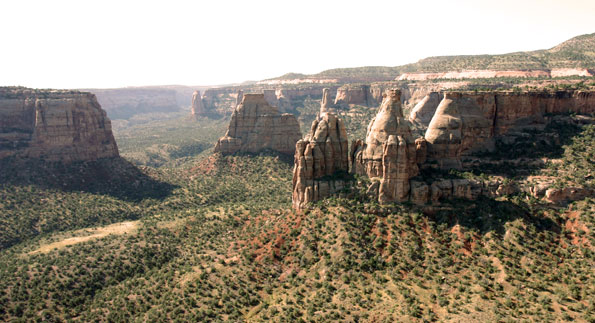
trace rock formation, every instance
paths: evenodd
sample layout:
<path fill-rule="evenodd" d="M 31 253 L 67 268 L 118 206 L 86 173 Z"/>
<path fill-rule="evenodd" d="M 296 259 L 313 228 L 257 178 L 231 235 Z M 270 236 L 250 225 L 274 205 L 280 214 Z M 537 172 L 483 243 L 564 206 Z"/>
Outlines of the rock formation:
<path fill-rule="evenodd" d="M 278 100 L 276 92 L 274 89 L 266 89 L 262 91 L 265 99 L 271 106 L 275 106 L 278 107 Z"/>
<path fill-rule="evenodd" d="M 432 91 L 427 94 L 422 100 L 417 103 L 411 111 L 409 115 L 408 120 L 412 123 L 421 127 L 427 127 L 435 113 L 437 108 L 441 101 L 443 96 L 442 97 L 441 93 Z"/>
<path fill-rule="evenodd" d="M 334 103 L 336 105 L 348 105 L 353 104 L 367 106 L 371 104 L 370 85 L 344 85 L 337 89 L 337 92 Z"/>
<path fill-rule="evenodd" d="M 443 99 L 438 106 L 425 134 L 425 138 L 428 143 L 428 158 L 437 163 L 442 168 L 461 168 L 460 156 L 471 155 L 479 151 L 490 151 L 494 149 L 495 140 L 521 132 L 526 129 L 543 129 L 549 120 L 546 116 L 550 114 L 574 113 L 587 115 L 595 113 L 595 92 L 571 91 L 553 92 L 446 92 Z"/>
<path fill-rule="evenodd" d="M 460 156 L 462 151 L 467 150 L 479 143 L 482 149 L 490 150 L 494 149 L 493 135 L 489 119 L 496 111 L 494 96 L 464 96 L 460 93 L 447 92 L 433 116 L 425 135 L 425 139 L 428 143 L 428 157 L 437 162 L 441 168 L 461 168 Z M 485 109 L 479 109 L 480 105 Z"/>
<path fill-rule="evenodd" d="M 9 87 L 11 88 L 0 88 L 0 158 L 12 156 L 23 158 L 40 158 L 50 161 L 70 162 L 75 161 L 89 161 L 101 158 L 115 157 L 119 156 L 118 149 L 111 130 L 111 123 L 105 112 L 98 103 L 94 94 L 76 91 L 40 90 Z"/>
<path fill-rule="evenodd" d="M 365 143 L 360 140 L 354 141 L 350 152 L 352 160 L 352 173 L 369 176 L 374 182 L 379 181 L 378 188 L 377 196 L 380 203 L 400 202 L 408 199 L 410 190 L 409 180 L 419 173 L 418 164 L 425 162 L 426 144 L 423 138 L 414 139 L 412 135 L 409 122 L 403 117 L 400 94 L 400 90 L 388 90 L 385 94 L 378 113 L 369 124 Z"/>
<path fill-rule="evenodd" d="M 237 94 L 236 95 L 236 101 L 234 109 L 238 107 L 241 103 L 243 99 L 243 90 L 238 90 Z"/>
<path fill-rule="evenodd" d="M 215 147 L 215 152 L 220 152 L 227 155 L 239 152 L 256 153 L 268 149 L 289 155 L 295 151 L 295 144 L 301 137 L 299 125 L 295 116 L 288 114 L 279 114 L 277 108 L 269 104 L 265 99 L 263 94 L 245 94 L 240 104 L 233 112 L 228 130 L 225 136 L 219 139 Z"/>
<path fill-rule="evenodd" d="M 200 91 L 199 92 L 198 90 L 193 93 L 191 110 L 191 114 L 193 118 L 197 118 L 199 116 L 203 116 L 206 114 L 206 110 L 203 103 L 202 97 Z"/>
<path fill-rule="evenodd" d="M 204 108 L 208 111 L 216 112 L 220 114 L 225 115 L 233 112 L 237 105 L 233 105 L 236 103 L 236 95 L 240 89 L 237 87 L 223 87 L 221 88 L 210 88 L 205 90 L 202 97 L 203 101 Z"/>
<path fill-rule="evenodd" d="M 347 134 L 343 122 L 333 113 L 321 112 L 320 117 L 313 121 L 311 131 L 304 138 L 296 143 L 295 162 L 293 173 L 293 192 L 292 199 L 294 208 L 299 210 L 309 203 L 326 197 L 344 188 L 347 184 L 344 180 L 331 178 L 338 174 L 347 174 L 349 170 Z"/>
<path fill-rule="evenodd" d="M 511 77 L 516 78 L 557 77 L 580 76 L 585 76 L 590 77 L 595 75 L 595 71 L 584 68 L 556 68 L 552 69 L 518 70 L 472 70 L 454 71 L 431 73 L 422 72 L 414 73 L 404 73 L 395 79 L 402 81 L 406 80 L 413 81 L 422 81 L 440 79 L 465 79 L 488 78 L 494 78 Z"/>
<path fill-rule="evenodd" d="M 412 136 L 409 122 L 403 116 L 399 90 L 388 90 L 385 94 L 377 115 L 373 118 L 368 127 L 366 139 L 364 144 L 360 142 L 355 144 L 355 146 L 352 150 L 353 155 L 352 160 L 356 161 L 361 165 L 355 165 L 355 169 L 360 169 L 359 174 L 364 174 L 371 178 L 383 176 L 383 161 L 385 150 L 384 144 L 388 142 L 389 136 L 394 135 L 396 141 L 400 136 L 406 143 L 409 157 L 408 162 L 414 177 L 417 173 L 414 166 L 416 162 L 416 143 Z"/>
<path fill-rule="evenodd" d="M 332 111 L 331 97 L 329 88 L 324 88 L 323 91 L 321 103 L 320 113 L 321 115 Z"/>

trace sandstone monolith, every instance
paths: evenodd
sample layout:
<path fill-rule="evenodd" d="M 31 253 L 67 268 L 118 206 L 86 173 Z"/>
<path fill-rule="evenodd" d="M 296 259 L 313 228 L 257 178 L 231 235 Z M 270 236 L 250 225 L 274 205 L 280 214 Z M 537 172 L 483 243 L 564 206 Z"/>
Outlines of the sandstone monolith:
<path fill-rule="evenodd" d="M 293 114 L 279 114 L 277 108 L 269 104 L 265 99 L 263 94 L 245 94 L 240 104 L 233 112 L 228 130 L 225 136 L 219 139 L 215 147 L 215 152 L 220 152 L 225 155 L 232 154 L 239 152 L 256 153 L 265 150 L 270 150 L 289 155 L 293 154 L 295 150 L 295 144 L 301 138 L 301 134 L 297 120 Z"/>
<path fill-rule="evenodd" d="M 23 158 L 41 158 L 48 161 L 70 162 L 77 161 L 91 161 L 101 158 L 119 157 L 118 149 L 111 128 L 111 123 L 105 112 L 98 103 L 94 94 L 84 92 L 61 90 L 41 90 L 7 87 L 0 89 L 0 158 L 12 156 Z"/>

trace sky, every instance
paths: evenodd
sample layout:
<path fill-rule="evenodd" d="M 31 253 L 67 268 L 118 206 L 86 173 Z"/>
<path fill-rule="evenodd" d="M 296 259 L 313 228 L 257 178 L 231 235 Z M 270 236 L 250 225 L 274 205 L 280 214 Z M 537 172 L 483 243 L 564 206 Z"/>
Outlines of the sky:
<path fill-rule="evenodd" d="M 16 85 L 40 88 L 111 88 L 115 87 L 174 84 L 189 85 L 216 85 L 271 78 L 291 72 L 310 74 L 333 68 L 367 66 L 396 66 L 415 62 L 428 56 L 472 54 L 494 54 L 550 48 L 574 36 L 595 32 L 595 1 L 591 0 L 439 0 L 380 1 L 376 0 L 349 1 L 221 0 L 210 1 L 92 0 L 1 0 L 0 5 L 0 86 Z"/>

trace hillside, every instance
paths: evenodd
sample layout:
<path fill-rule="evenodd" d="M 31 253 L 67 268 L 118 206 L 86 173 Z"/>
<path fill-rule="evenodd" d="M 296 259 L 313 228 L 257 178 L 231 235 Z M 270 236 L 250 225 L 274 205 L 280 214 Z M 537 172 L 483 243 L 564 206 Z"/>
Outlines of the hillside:
<path fill-rule="evenodd" d="M 310 79 L 336 79 L 346 82 L 388 81 L 403 73 L 422 72 L 430 73 L 466 70 L 521 70 L 567 68 L 582 68 L 595 69 L 595 33 L 575 37 L 549 49 L 526 52 L 519 52 L 497 55 L 472 55 L 440 56 L 424 58 L 415 63 L 394 67 L 372 66 L 353 68 L 340 68 L 327 70 L 311 75 L 291 73 L 275 79 L 281 80 L 309 78 Z"/>
<path fill-rule="evenodd" d="M 118 166 L 114 178 L 105 178 L 104 173 L 115 165 L 101 161 L 98 174 L 85 174 L 81 165 L 34 172 L 36 165 L 26 165 L 27 172 L 10 171 L 1 176 L 0 229 L 4 233 L 0 249 L 0 320 L 89 321 L 295 321 L 503 321 L 510 320 L 591 322 L 595 319 L 594 260 L 595 205 L 591 197 L 568 205 L 549 205 L 522 192 L 474 201 L 453 200 L 430 214 L 407 203 L 382 209 L 363 192 L 355 191 L 346 198 L 328 198 L 302 214 L 291 211 L 291 161 L 268 154 L 223 157 L 210 155 L 211 145 L 226 123 L 200 119 L 193 128 L 186 119 L 151 122 L 116 134 L 123 156 L 131 159 L 140 169 L 128 163 Z M 594 126 L 551 128 L 560 135 L 560 146 L 534 145 L 530 153 L 560 161 L 527 171 L 536 176 L 553 175 L 592 186 Z M 474 173 L 452 173 L 448 176 L 509 176 L 512 181 L 521 180 L 525 170 L 503 166 L 478 170 Z M 526 144 L 503 149 L 511 156 L 491 156 L 496 159 L 528 153 Z M 90 186 L 82 184 L 95 175 L 96 181 Z"/>

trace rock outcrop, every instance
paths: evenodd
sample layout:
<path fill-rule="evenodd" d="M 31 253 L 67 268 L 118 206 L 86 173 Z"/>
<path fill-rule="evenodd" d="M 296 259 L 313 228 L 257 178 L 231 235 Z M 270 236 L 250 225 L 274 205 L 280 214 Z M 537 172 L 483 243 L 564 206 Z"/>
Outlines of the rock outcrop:
<path fill-rule="evenodd" d="M 288 114 L 279 114 L 277 108 L 269 104 L 264 98 L 264 94 L 245 94 L 240 104 L 233 112 L 228 130 L 225 136 L 219 139 L 215 147 L 215 152 L 220 152 L 225 155 L 232 154 L 239 152 L 252 153 L 256 153 L 265 150 L 271 150 L 290 155 L 294 153 L 295 149 L 295 144 L 301 137 L 299 125 L 294 115 Z"/>
<path fill-rule="evenodd" d="M 572 113 L 589 115 L 595 113 L 595 92 L 570 91 L 549 92 L 445 92 L 444 97 L 437 108 L 425 134 L 425 138 L 428 143 L 428 158 L 437 163 L 442 168 L 461 168 L 461 156 L 472 155 L 477 152 L 484 151 L 492 151 L 495 146 L 495 141 L 527 129 L 543 129 L 551 119 L 546 115 Z"/>
<path fill-rule="evenodd" d="M 320 113 L 321 115 L 325 113 L 333 112 L 333 110 L 331 102 L 331 96 L 330 89 L 328 88 L 324 88 L 323 91 L 321 103 Z"/>
<path fill-rule="evenodd" d="M 378 188 L 378 199 L 379 203 L 401 202 L 409 199 L 410 187 L 409 180 L 419 173 L 418 164 L 425 162 L 426 144 L 423 138 L 414 139 L 409 123 L 403 115 L 399 90 L 387 90 L 378 113 L 369 124 L 365 143 L 360 140 L 354 142 L 351 149 L 352 167 L 352 173 L 369 176 L 375 183 L 379 181 Z"/>
<path fill-rule="evenodd" d="M 238 90 L 237 94 L 236 95 L 236 99 L 234 109 L 238 107 L 241 103 L 243 99 L 243 90 Z"/>
<path fill-rule="evenodd" d="M 206 110 L 203 103 L 202 97 L 200 91 L 196 90 L 193 94 L 192 98 L 191 113 L 192 117 L 195 118 L 206 115 Z"/>
<path fill-rule="evenodd" d="M 385 150 L 384 145 L 388 142 L 391 135 L 395 137 L 394 139 L 400 141 L 397 137 L 401 137 L 407 145 L 407 149 L 409 158 L 407 161 L 414 177 L 418 171 L 413 171 L 416 160 L 416 143 L 412 135 L 409 122 L 403 116 L 399 90 L 388 90 L 385 94 L 377 115 L 373 118 L 368 127 L 365 144 L 356 142 L 354 148 L 352 148 L 352 160 L 359 164 L 354 166 L 359 174 L 366 175 L 371 178 L 383 176 L 383 162 Z"/>
<path fill-rule="evenodd" d="M 379 102 L 374 102 L 369 85 L 345 85 L 338 88 L 336 96 L 334 102 L 335 105 L 358 105 L 369 106 L 373 105 L 376 106 Z"/>
<path fill-rule="evenodd" d="M 206 110 L 216 112 L 223 115 L 228 115 L 233 112 L 234 108 L 238 106 L 233 104 L 236 103 L 236 96 L 240 89 L 237 87 L 223 87 L 221 88 L 210 88 L 205 90 L 202 97 L 204 106 Z"/>
<path fill-rule="evenodd" d="M 452 92 L 447 92 L 437 109 L 426 131 L 425 138 L 428 143 L 428 157 L 437 162 L 441 168 L 461 168 L 460 156 L 462 152 L 473 147 L 479 147 L 486 150 L 493 150 L 494 146 L 490 119 L 496 113 L 495 98 L 491 96 L 476 96 L 472 95 L 466 96 L 460 93 Z M 475 144 L 479 142 L 483 144 L 480 146 Z"/>
<path fill-rule="evenodd" d="M 439 92 L 432 91 L 427 94 L 422 100 L 417 103 L 411 111 L 409 115 L 408 120 L 412 123 L 421 127 L 427 127 L 435 113 L 437 108 L 441 101 L 444 96 Z"/>
<path fill-rule="evenodd" d="M 329 196 L 345 187 L 348 183 L 342 179 L 332 178 L 342 174 L 347 174 L 349 170 L 347 134 L 343 122 L 332 113 L 321 113 L 319 118 L 314 120 L 310 132 L 304 138 L 296 143 L 293 176 L 293 192 L 292 199 L 294 208 L 298 210 L 304 208 L 307 204 Z"/>
<path fill-rule="evenodd" d="M 19 88 L 0 88 L 0 158 L 12 156 L 23 158 L 40 158 L 50 161 L 70 162 L 77 161 L 86 161 L 119 156 L 118 149 L 111 128 L 111 123 L 105 112 L 98 103 L 94 94 L 84 92 L 57 90 L 39 90 Z"/>
<path fill-rule="evenodd" d="M 401 81 L 406 80 L 422 81 L 440 79 L 466 79 L 489 78 L 496 78 L 509 77 L 518 78 L 557 77 L 580 76 L 585 76 L 590 77 L 595 75 L 595 71 L 584 68 L 556 68 L 549 70 L 551 69 L 517 70 L 471 70 L 455 71 L 431 73 L 426 73 L 422 72 L 418 73 L 405 73 L 396 78 Z"/>

